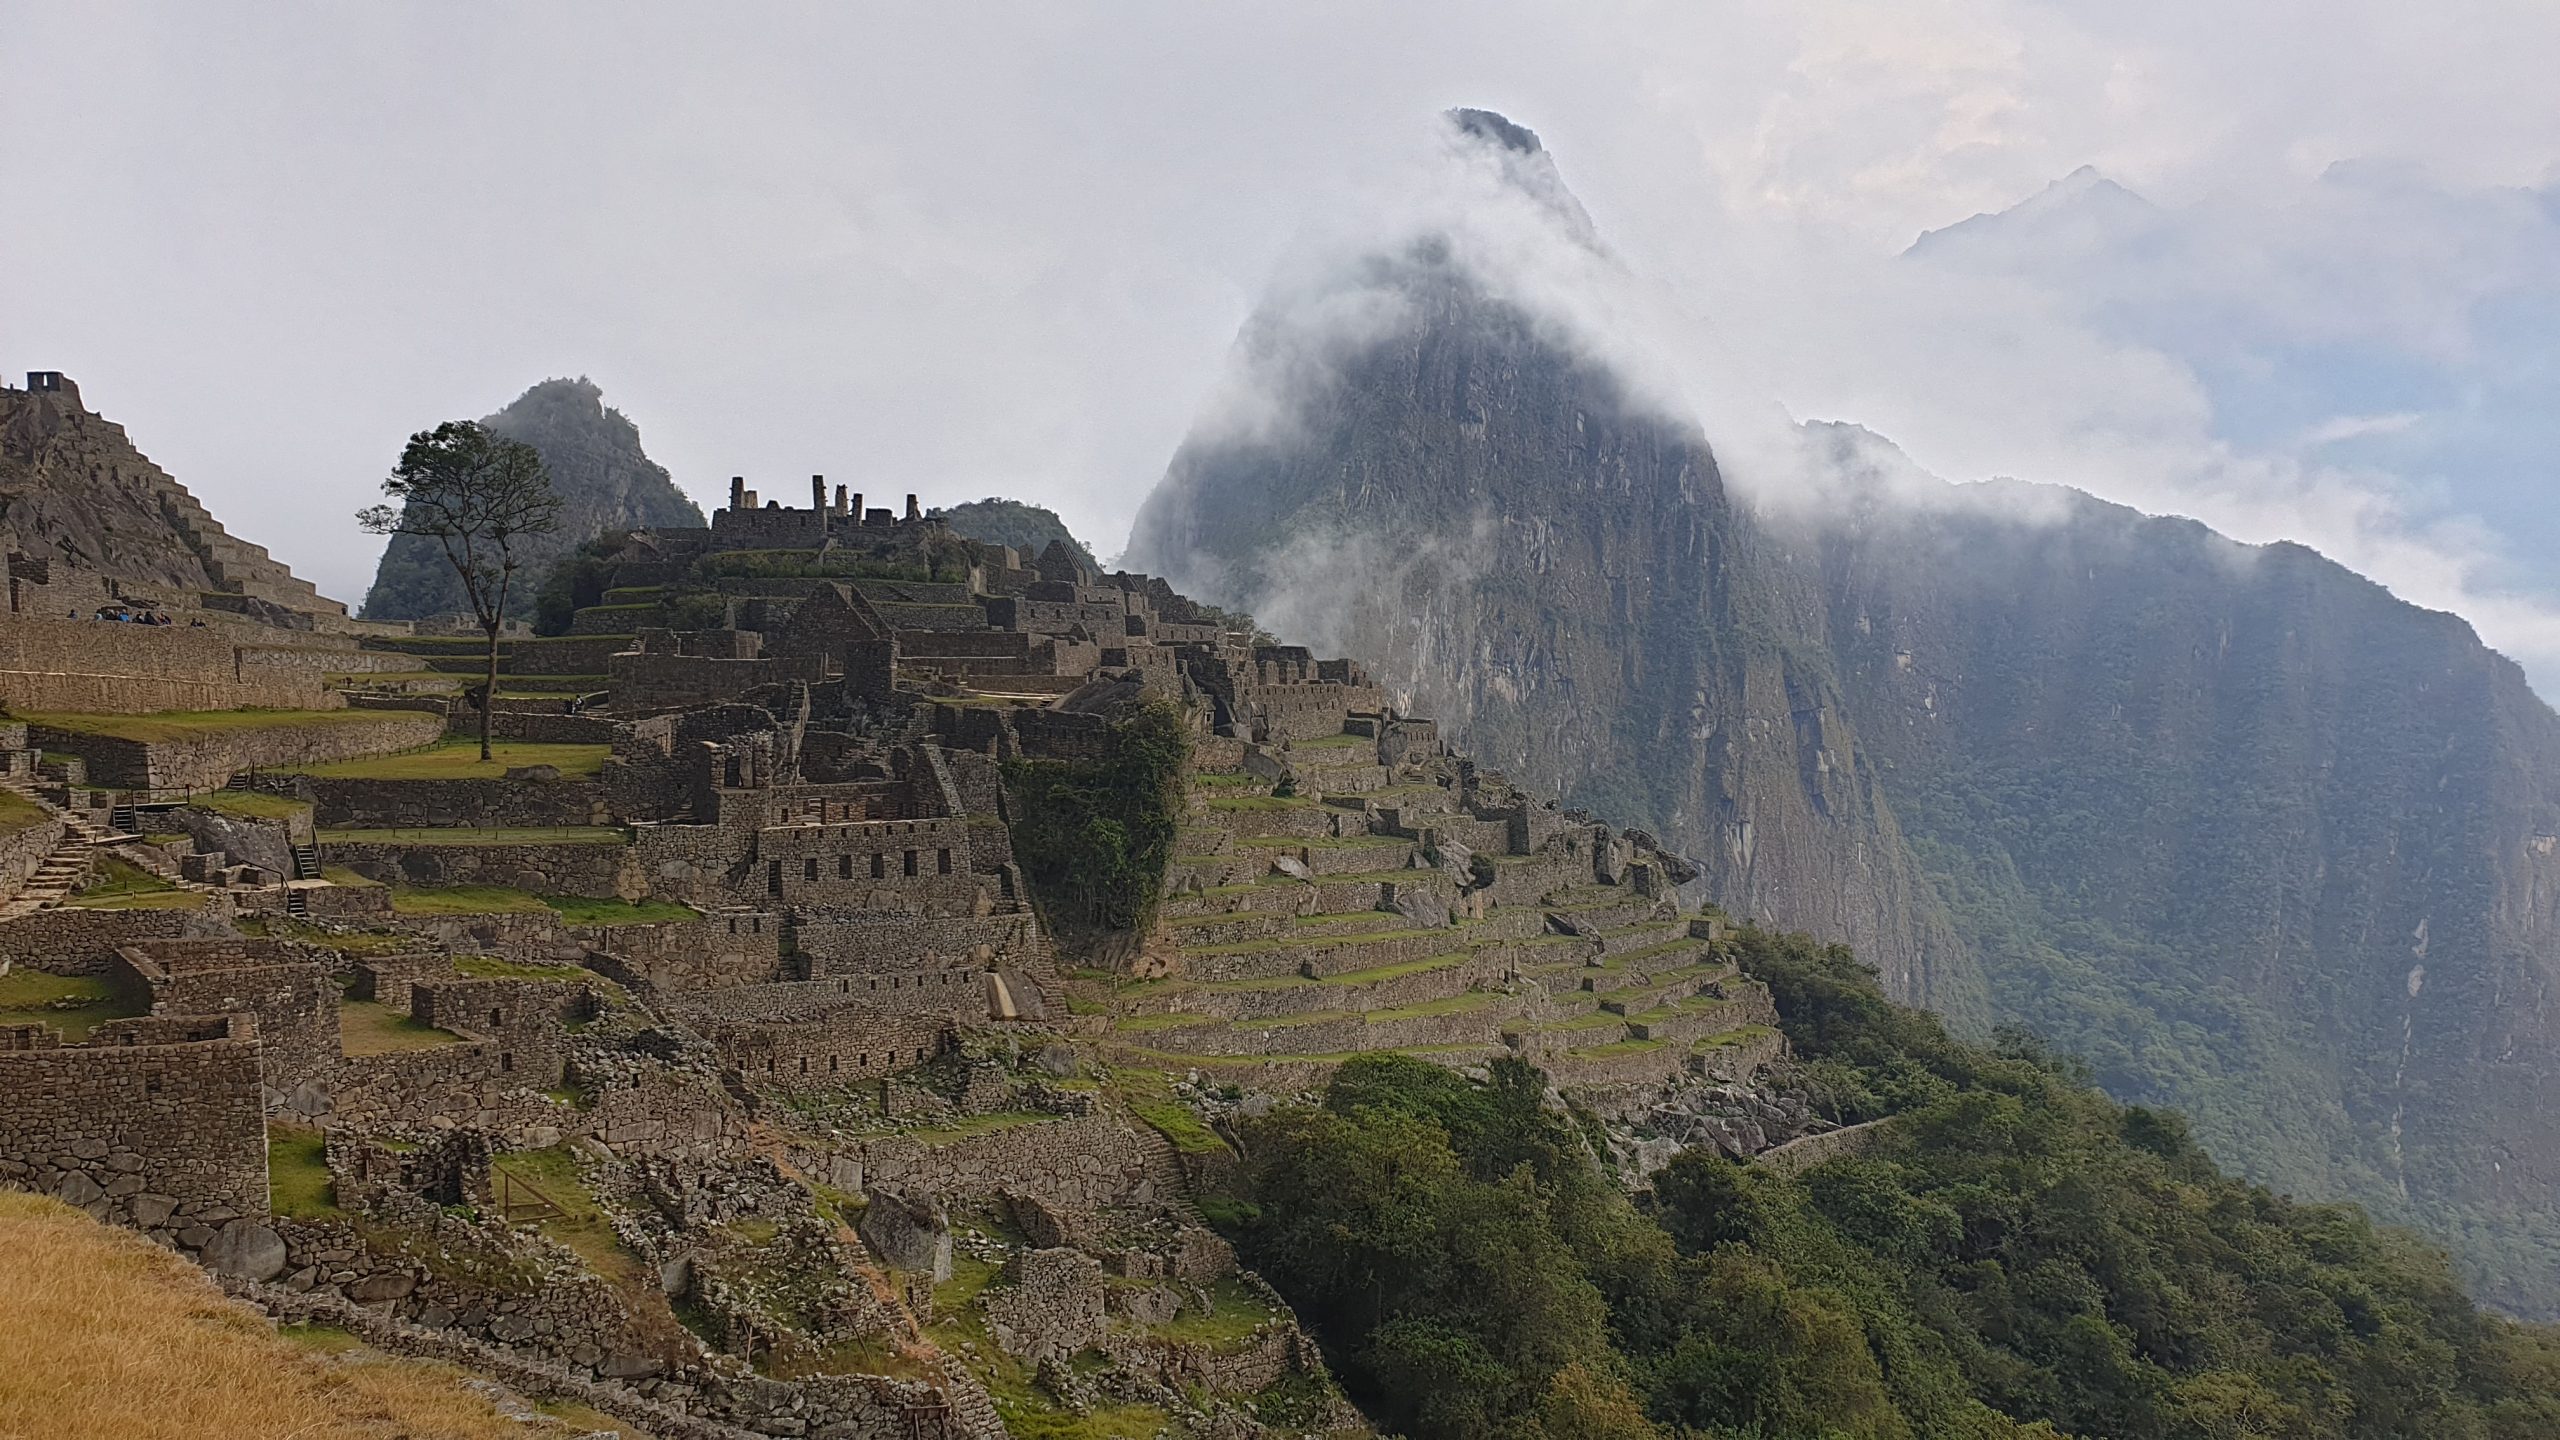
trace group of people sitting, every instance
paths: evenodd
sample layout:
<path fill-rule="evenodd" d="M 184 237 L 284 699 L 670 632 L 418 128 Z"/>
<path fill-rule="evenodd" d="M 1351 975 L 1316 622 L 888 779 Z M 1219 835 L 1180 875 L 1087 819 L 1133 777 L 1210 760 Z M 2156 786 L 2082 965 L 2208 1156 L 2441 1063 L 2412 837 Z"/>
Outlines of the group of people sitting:
<path fill-rule="evenodd" d="M 144 625 L 165 626 L 177 623 L 164 611 L 119 605 L 102 605 L 96 610 L 94 618 L 100 620 Z M 192 627 L 201 628 L 206 624 L 200 617 L 189 622 Z M 78 618 L 76 610 L 70 618 Z"/>

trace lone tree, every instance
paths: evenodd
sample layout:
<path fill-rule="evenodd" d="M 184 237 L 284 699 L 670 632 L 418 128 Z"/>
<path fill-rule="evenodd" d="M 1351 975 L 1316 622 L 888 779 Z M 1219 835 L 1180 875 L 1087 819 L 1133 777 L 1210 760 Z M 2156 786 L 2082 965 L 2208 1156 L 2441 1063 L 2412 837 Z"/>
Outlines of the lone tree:
<path fill-rule="evenodd" d="M 383 491 L 390 502 L 366 507 L 356 517 L 367 532 L 382 535 L 418 535 L 433 539 L 456 572 L 487 641 L 487 674 L 478 700 L 481 759 L 491 759 L 490 727 L 506 601 L 519 561 L 517 546 L 524 537 L 557 531 L 563 502 L 553 490 L 540 452 L 528 444 L 495 436 L 475 422 L 455 421 L 412 435 Z"/>

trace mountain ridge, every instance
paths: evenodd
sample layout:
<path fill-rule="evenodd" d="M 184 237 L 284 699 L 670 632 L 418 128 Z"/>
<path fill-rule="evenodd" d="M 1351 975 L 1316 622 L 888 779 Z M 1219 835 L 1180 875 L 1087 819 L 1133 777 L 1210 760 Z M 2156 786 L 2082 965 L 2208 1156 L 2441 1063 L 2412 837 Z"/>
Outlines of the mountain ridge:
<path fill-rule="evenodd" d="M 1893 988 L 1973 1031 L 2017 1021 L 2082 1054 L 2123 1098 L 2181 1104 L 2225 1161 L 2281 1187 L 2361 1201 L 2449 1240 L 2488 1299 L 2529 1314 L 2560 1311 L 2560 1220 L 2546 1199 L 2560 1140 L 2532 1097 L 2560 1078 L 2543 1001 L 2560 966 L 2560 721 L 2459 618 L 2421 611 L 2302 546 L 2242 547 L 2191 521 L 2147 517 L 2070 491 L 1950 487 L 1836 429 L 1807 428 L 1808 450 L 1845 483 L 1828 514 L 1758 509 L 1732 494 L 1695 424 L 1662 419 L 1480 277 L 1426 242 L 1364 260 L 1342 283 L 1388 287 L 1403 311 L 1382 333 L 1319 356 L 1324 401 L 1266 437 L 1197 431 L 1138 514 L 1127 562 L 1363 660 L 1403 705 L 1437 715 L 1478 754 L 1598 811 L 1626 815 L 1701 858 L 1706 896 L 1739 914 L 1852 942 Z M 1288 316 L 1257 312 L 1247 338 L 1286 333 Z M 2010 500 L 2036 500 L 2032 521 L 1998 514 Z"/>

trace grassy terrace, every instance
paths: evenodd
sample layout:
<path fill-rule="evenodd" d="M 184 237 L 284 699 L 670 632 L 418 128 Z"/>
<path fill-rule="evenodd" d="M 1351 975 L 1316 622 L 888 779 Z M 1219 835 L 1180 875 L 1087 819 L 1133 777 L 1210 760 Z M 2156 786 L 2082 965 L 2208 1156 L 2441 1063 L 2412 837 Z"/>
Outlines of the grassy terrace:
<path fill-rule="evenodd" d="M 44 823 L 49 813 L 31 800 L 13 791 L 0 790 L 0 837 Z"/>
<path fill-rule="evenodd" d="M 611 752 L 608 744 L 558 744 L 501 740 L 492 742 L 492 759 L 481 761 L 476 739 L 450 739 L 425 748 L 379 757 L 325 763 L 301 768 L 298 773 L 329 779 L 430 780 L 500 779 L 512 767 L 547 765 L 557 768 L 563 778 L 594 778 Z"/>
<path fill-rule="evenodd" d="M 137 715 L 107 715 L 58 712 L 32 712 L 17 717 L 30 723 L 61 730 L 144 743 L 161 743 L 209 738 L 246 731 L 292 728 L 323 729 L 353 725 L 377 725 L 400 712 L 356 710 L 301 711 L 275 710 L 234 710 L 203 712 L 165 712 Z"/>
<path fill-rule="evenodd" d="M 1317 986 L 1359 986 L 1454 967 L 1464 963 L 1471 957 L 1461 954 L 1448 954 L 1343 974 L 1319 980 L 1301 975 L 1200 983 L 1197 988 L 1204 991 L 1234 993 L 1289 989 Z"/>
<path fill-rule="evenodd" d="M 1265 812 L 1313 808 L 1319 803 L 1313 798 L 1305 795 L 1282 797 L 1266 794 L 1225 794 L 1213 796 L 1203 802 L 1205 810 L 1216 813 Z"/>
<path fill-rule="evenodd" d="M 539 913 L 547 909 L 538 898 L 526 892 L 506 887 L 486 885 L 467 885 L 438 888 L 393 887 L 391 906 L 396 914 L 420 916 L 494 914 L 499 913 Z"/>
<path fill-rule="evenodd" d="M 341 1053 L 353 1057 L 433 1049 L 460 1042 L 461 1036 L 426 1024 L 379 1002 L 348 999 L 340 1003 Z"/>
<path fill-rule="evenodd" d="M 1196 958 L 1210 958 L 1284 950 L 1308 949 L 1338 945 L 1419 938 L 1443 933 L 1437 930 L 1401 928 L 1343 934 L 1315 933 L 1266 938 L 1223 945 L 1187 949 L 1186 953 Z M 1390 918 L 1381 913 L 1380 919 Z"/>
<path fill-rule="evenodd" d="M 268 1162 L 271 1205 L 276 1216 L 303 1219 L 334 1219 L 341 1215 L 326 1165 L 324 1140 L 321 1131 L 272 1123 L 268 1128 Z"/>
<path fill-rule="evenodd" d="M 0 1025 L 43 1024 L 61 1031 L 65 1043 L 84 1043 L 92 1026 L 105 1021 L 148 1014 L 148 997 L 124 989 L 102 976 L 60 976 L 18 967 L 0 978 Z"/>
<path fill-rule="evenodd" d="M 66 905 L 71 907 L 93 909 L 197 909 L 204 902 L 201 893 L 187 891 L 135 865 L 113 856 L 100 857 L 90 879 Z"/>
<path fill-rule="evenodd" d="M 311 809 L 306 803 L 285 796 L 251 790 L 218 790 L 191 796 L 188 803 L 194 807 L 238 818 L 264 820 L 288 820 Z"/>
<path fill-rule="evenodd" d="M 1294 750 L 1375 748 L 1376 740 L 1372 737 L 1344 733 L 1308 740 L 1294 741 L 1290 748 Z"/>
<path fill-rule="evenodd" d="M 578 1170 L 576 1160 L 565 1147 L 511 1153 L 494 1160 L 492 1169 L 532 1188 L 565 1213 L 538 1222 L 542 1234 L 569 1247 L 595 1273 L 610 1280 L 631 1281 L 642 1272 L 640 1259 L 622 1246 L 604 1212 Z"/>
<path fill-rule="evenodd" d="M 598 826 L 565 826 L 561 827 L 405 827 L 325 829 L 318 832 L 321 843 L 388 844 L 429 846 L 506 845 L 620 845 L 628 843 L 629 835 L 621 828 Z"/>

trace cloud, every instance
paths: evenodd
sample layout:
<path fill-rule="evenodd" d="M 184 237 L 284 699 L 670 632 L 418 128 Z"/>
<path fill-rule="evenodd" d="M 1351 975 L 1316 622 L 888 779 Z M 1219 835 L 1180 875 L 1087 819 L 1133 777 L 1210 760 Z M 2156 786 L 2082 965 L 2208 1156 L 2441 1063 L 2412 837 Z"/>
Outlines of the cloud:
<path fill-rule="evenodd" d="M 1739 472 L 1782 478 L 1788 417 L 1844 417 L 1887 434 L 1932 472 L 2055 480 L 2264 538 L 2301 537 L 2417 598 L 2462 609 L 2495 641 L 2560 674 L 2519 564 L 2463 520 L 2486 474 L 2546 474 L 2560 433 L 2517 441 L 2516 407 L 2380 393 L 2244 435 L 2228 431 L 2229 368 L 2266 359 L 2113 328 L 2048 273 L 1927 274 L 1898 256 L 1920 233 L 2003 208 L 2088 164 L 2174 215 L 2234 213 L 2170 278 L 2282 320 L 2286 345 L 2356 346 L 2539 383 L 2532 350 L 2462 319 L 2532 263 L 2526 216 L 2560 156 L 2560 99 L 2543 58 L 2560 50 L 2560 9 L 2532 0 L 2411 8 L 2366 0 L 2124 6 L 1996 0 L 1808 0 L 1740 8 L 1665 3 L 1192 6 L 1167 1 L 1009 11 L 780 5 L 716 26 L 685 6 L 591 3 L 469 13 L 429 3 L 324 10 L 6 3 L 0 124 L 39 140 L 0 152 L 18 294 L 7 339 L 16 368 L 60 368 L 226 520 L 341 596 L 361 591 L 372 553 L 350 521 L 412 428 L 494 409 L 541 375 L 591 373 L 696 498 L 715 499 L 728 474 L 828 475 L 941 504 L 1001 491 L 1049 503 L 1107 553 L 1180 439 L 1215 392 L 1237 328 L 1293 246 L 1428 207 L 1395 204 L 1446 105 L 1485 104 L 1540 130 L 1608 244 L 1645 283 L 1602 292 L 1584 322 L 1653 357 L 1637 371 L 1704 420 Z M 2305 455 L 2298 439 L 2333 418 L 2409 412 L 2425 420 Z M 2152 272 L 2113 257 L 2126 310 L 2150 304 Z M 1559 292 L 1581 261 L 1524 255 Z"/>

